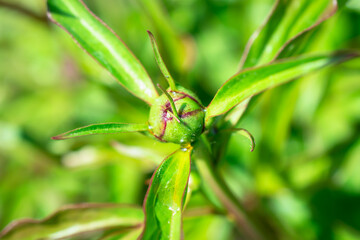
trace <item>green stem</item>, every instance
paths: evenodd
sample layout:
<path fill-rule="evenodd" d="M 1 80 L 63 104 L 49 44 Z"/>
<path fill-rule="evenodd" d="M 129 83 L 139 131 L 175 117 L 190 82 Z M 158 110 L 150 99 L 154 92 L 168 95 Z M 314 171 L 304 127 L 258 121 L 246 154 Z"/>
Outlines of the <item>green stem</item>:
<path fill-rule="evenodd" d="M 235 197 L 227 186 L 225 182 L 221 177 L 215 170 L 212 165 L 210 161 L 211 158 L 210 153 L 206 146 L 207 138 L 202 136 L 201 140 L 198 147 L 197 155 L 194 157 L 196 165 L 201 177 L 211 188 L 220 201 L 226 209 L 229 215 L 231 215 L 235 220 L 238 227 L 246 240 L 264 240 L 266 239 L 263 234 L 260 233 L 260 229 L 258 229 L 252 220 L 249 216 L 245 211 L 238 199 Z"/>
<path fill-rule="evenodd" d="M 172 109 L 173 115 L 176 119 L 179 123 L 180 122 L 180 118 L 177 112 L 174 101 L 173 100 L 169 93 L 164 89 L 162 88 L 160 84 L 157 84 L 158 88 L 166 95 L 170 103 Z"/>

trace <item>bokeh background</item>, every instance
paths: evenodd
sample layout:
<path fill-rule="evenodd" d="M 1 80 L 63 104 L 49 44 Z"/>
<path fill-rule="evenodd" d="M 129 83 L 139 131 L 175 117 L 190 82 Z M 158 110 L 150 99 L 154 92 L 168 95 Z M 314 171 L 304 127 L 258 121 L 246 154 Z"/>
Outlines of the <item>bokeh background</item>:
<path fill-rule="evenodd" d="M 142 123 L 147 120 L 148 107 L 125 90 L 75 44 L 67 34 L 46 19 L 46 5 L 44 0 L 0 0 L 0 230 L 16 218 L 43 218 L 65 204 L 87 202 L 111 202 L 141 205 L 147 187 L 146 182 L 157 164 L 175 149 L 175 145 L 158 143 L 139 134 L 93 136 L 64 141 L 53 141 L 49 137 L 83 125 L 102 122 L 123 122 Z M 294 239 L 353 240 L 360 239 L 360 60 L 353 61 L 325 69 L 255 97 L 238 126 L 246 128 L 255 136 L 257 147 L 253 153 L 249 152 L 248 142 L 239 135 L 232 138 L 224 158 L 218 165 L 231 188 L 250 210 L 261 208 L 260 215 L 282 227 L 285 235 Z M 157 68 L 146 30 L 151 30 L 157 39 L 163 56 L 176 80 L 197 93 L 206 106 L 223 82 L 237 71 L 240 59 L 246 43 L 252 33 L 264 20 L 271 8 L 274 0 L 158 0 L 154 1 L 138 0 L 85 0 L 90 9 L 114 29 L 145 66 L 153 80 L 165 86 L 165 82 Z M 349 0 L 339 12 L 319 28 L 311 43 L 311 50 L 315 52 L 360 48 L 360 0 Z M 237 234 L 230 220 L 222 215 L 206 215 L 187 218 L 184 223 L 185 239 L 236 239 Z M 201 190 L 194 190 L 188 208 L 209 205 Z"/>

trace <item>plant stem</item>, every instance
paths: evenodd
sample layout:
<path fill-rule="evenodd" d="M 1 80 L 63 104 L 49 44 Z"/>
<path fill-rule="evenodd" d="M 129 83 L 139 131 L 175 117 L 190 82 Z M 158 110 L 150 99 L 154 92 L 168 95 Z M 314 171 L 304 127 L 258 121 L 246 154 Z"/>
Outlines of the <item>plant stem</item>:
<path fill-rule="evenodd" d="M 204 137 L 202 137 L 197 150 L 194 160 L 199 172 L 201 177 L 210 187 L 223 205 L 226 209 L 229 215 L 235 219 L 236 223 L 239 228 L 245 239 L 250 240 L 264 240 L 266 239 L 263 234 L 260 233 L 260 229 L 258 229 L 247 213 L 245 211 L 241 204 L 232 193 L 224 181 L 221 177 L 215 170 L 212 165 L 210 161 L 211 157 L 209 150 L 205 146 L 207 139 Z"/>

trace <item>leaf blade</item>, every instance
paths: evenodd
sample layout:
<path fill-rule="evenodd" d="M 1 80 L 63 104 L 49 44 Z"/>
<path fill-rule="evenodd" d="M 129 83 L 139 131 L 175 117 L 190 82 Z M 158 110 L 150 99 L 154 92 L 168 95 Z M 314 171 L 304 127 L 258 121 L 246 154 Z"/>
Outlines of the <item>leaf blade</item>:
<path fill-rule="evenodd" d="M 62 239 L 70 236 L 77 235 L 91 231 L 98 231 L 111 228 L 120 227 L 133 227 L 141 224 L 144 216 L 142 211 L 140 208 L 118 205 L 120 204 L 79 204 L 64 207 L 53 214 L 42 220 L 27 219 L 16 221 L 8 225 L 0 234 L 0 238 L 4 240 L 12 240 L 21 239 L 25 240 L 36 239 Z"/>
<path fill-rule="evenodd" d="M 102 134 L 112 134 L 130 132 L 137 132 L 148 131 L 148 127 L 147 124 L 137 124 L 115 123 L 101 123 L 99 124 L 93 124 L 86 126 L 74 129 L 56 136 L 52 137 L 53 140 L 61 140 L 78 137 L 91 135 Z"/>
<path fill-rule="evenodd" d="M 163 75 L 167 81 L 171 90 L 175 91 L 176 90 L 176 86 L 174 80 L 171 75 L 166 66 L 162 58 L 156 42 L 155 38 L 151 32 L 149 31 L 147 31 L 152 44 L 153 50 L 157 64 L 161 71 Z"/>
<path fill-rule="evenodd" d="M 246 70 L 235 75 L 226 82 L 218 91 L 206 110 L 206 123 L 211 118 L 225 113 L 246 99 L 263 91 L 266 89 L 274 87 L 301 76 L 309 72 L 319 69 L 328 65 L 342 62 L 358 56 L 358 54 L 352 53 L 339 54 L 331 55 L 303 57 L 292 59 L 287 59 L 257 68 Z"/>
<path fill-rule="evenodd" d="M 315 35 L 315 31 L 319 28 L 321 24 L 336 13 L 339 7 L 336 0 L 324 0 L 316 1 L 302 0 L 298 1 L 290 0 L 277 0 L 274 5 L 269 15 L 264 22 L 253 34 L 246 45 L 244 52 L 240 61 L 240 70 L 244 68 L 248 68 L 261 65 L 271 61 L 299 55 L 307 51 L 311 42 L 311 38 Z M 237 106 L 228 114 L 234 115 L 231 120 L 235 126 L 239 120 L 243 111 L 241 107 Z M 234 118 L 236 114 L 240 115 L 239 119 Z"/>
<path fill-rule="evenodd" d="M 111 29 L 90 11 L 84 3 L 80 0 L 48 0 L 47 2 L 49 19 L 68 32 L 83 50 L 87 52 L 116 78 L 119 82 L 122 85 L 133 94 L 146 102 L 151 104 L 158 95 L 152 82 L 148 74 L 142 65 L 112 29 Z"/>
<path fill-rule="evenodd" d="M 171 239 L 175 240 L 180 239 L 181 233 L 181 223 L 183 200 L 187 185 L 190 173 L 190 157 L 192 149 L 179 149 L 164 160 L 153 174 L 152 181 L 148 189 L 145 201 L 144 200 L 145 222 L 145 227 L 142 236 L 144 240 L 149 239 Z"/>
<path fill-rule="evenodd" d="M 304 42 L 314 31 L 319 25 L 333 15 L 337 10 L 338 6 L 336 0 L 321 0 L 317 1 L 305 0 L 298 1 L 290 0 L 277 0 L 271 12 L 263 25 L 253 34 L 248 42 L 240 63 L 241 68 L 247 68 L 264 64 L 280 57 L 287 57 L 292 56 L 297 53 L 301 53 L 304 49 Z"/>

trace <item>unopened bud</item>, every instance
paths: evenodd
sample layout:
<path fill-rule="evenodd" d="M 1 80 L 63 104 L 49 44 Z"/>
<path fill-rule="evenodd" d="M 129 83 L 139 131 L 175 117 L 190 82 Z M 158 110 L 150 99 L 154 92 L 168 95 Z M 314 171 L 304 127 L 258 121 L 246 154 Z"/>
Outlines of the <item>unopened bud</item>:
<path fill-rule="evenodd" d="M 180 144 L 186 144 L 195 141 L 201 134 L 204 130 L 204 120 L 205 114 L 204 109 L 198 98 L 190 91 L 178 86 L 176 91 L 167 90 L 170 96 L 174 102 L 177 114 L 174 113 L 169 100 L 167 96 L 164 94 L 157 98 L 151 107 L 149 119 L 149 130 L 157 139 L 163 142 L 170 142 Z"/>

